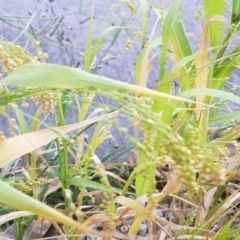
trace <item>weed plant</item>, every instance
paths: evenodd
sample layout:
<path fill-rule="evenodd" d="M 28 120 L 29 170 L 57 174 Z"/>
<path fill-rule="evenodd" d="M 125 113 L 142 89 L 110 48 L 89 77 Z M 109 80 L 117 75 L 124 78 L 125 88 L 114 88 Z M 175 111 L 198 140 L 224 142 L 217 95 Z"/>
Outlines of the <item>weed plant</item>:
<path fill-rule="evenodd" d="M 0 131 L 0 203 L 2 204 L 0 222 L 2 232 L 14 228 L 13 239 L 33 239 L 38 230 L 42 228 L 39 238 L 43 239 L 49 236 L 60 236 L 64 239 L 81 239 L 95 235 L 100 236 L 104 239 L 133 239 L 138 235 L 142 223 L 146 220 L 148 227 L 148 239 L 238 239 L 240 228 L 235 224 L 239 214 L 239 188 L 236 182 L 239 178 L 238 170 L 239 162 L 239 111 L 231 112 L 222 110 L 229 101 L 240 105 L 240 98 L 236 93 L 224 91 L 223 87 L 227 84 L 232 73 L 239 67 L 240 49 L 236 43 L 239 30 L 240 3 L 236 0 L 229 3 L 222 0 L 204 1 L 201 14 L 205 21 L 200 45 L 197 52 L 193 52 L 183 25 L 181 17 L 182 0 L 176 0 L 169 4 L 155 5 L 146 0 L 137 1 L 117 1 L 111 8 L 106 21 L 123 5 L 127 6 L 131 13 L 130 19 L 137 18 L 141 26 L 122 46 L 128 51 L 135 44 L 141 44 L 141 50 L 136 60 L 134 85 L 93 74 L 97 65 L 102 62 L 95 62 L 105 38 L 112 32 L 118 37 L 122 30 L 132 30 L 131 21 L 122 26 L 111 26 L 100 33 L 99 37 L 93 42 L 93 28 L 94 24 L 93 5 L 85 48 L 83 69 L 44 63 L 49 56 L 41 50 L 41 44 L 34 39 L 34 34 L 27 33 L 36 50 L 36 57 L 32 56 L 20 46 L 2 38 L 0 42 L 0 54 L 1 70 L 3 78 L 0 82 L 0 114 L 9 122 L 9 134 Z M 98 155 L 97 151 L 107 140 L 114 141 L 112 134 L 114 128 L 128 139 L 128 151 L 124 152 L 121 146 L 103 156 Z M 158 83 L 157 89 L 148 89 L 147 84 L 154 60 L 160 57 Z M 75 112 L 78 121 L 70 126 L 67 122 L 67 117 L 72 107 Z M 164 212 L 163 204 L 167 204 L 171 217 L 161 217 L 157 212 Z M 155 13 L 156 21 L 155 26 L 149 26 L 149 12 Z M 114 159 L 117 155 L 123 160 L 118 163 L 106 163 L 106 158 Z M 36 108 L 34 115 L 29 115 L 25 109 L 30 105 Z M 175 81 L 179 84 L 178 94 L 172 94 Z M 98 102 L 99 97 L 110 99 L 108 104 Z M 223 18 L 231 5 L 230 19 Z M 161 36 L 155 37 L 156 28 L 161 28 Z M 167 62 L 173 62 L 173 68 L 166 69 Z M 121 226 L 126 228 L 125 234 L 118 232 Z M 87 140 L 87 132 L 92 129 L 91 137 Z M 127 224 L 128 218 L 132 218 L 132 224 Z M 121 125 L 123 118 L 128 126 Z M 53 229 L 52 233 L 47 233 L 47 229 Z"/>

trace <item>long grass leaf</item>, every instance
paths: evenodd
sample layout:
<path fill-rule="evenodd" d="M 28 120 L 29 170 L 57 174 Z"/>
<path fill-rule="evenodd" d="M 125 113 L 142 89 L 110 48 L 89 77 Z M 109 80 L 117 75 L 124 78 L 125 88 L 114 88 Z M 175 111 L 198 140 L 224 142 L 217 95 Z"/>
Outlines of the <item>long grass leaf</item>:
<path fill-rule="evenodd" d="M 1 141 L 0 146 L 0 153 L 1 157 L 0 162 L 0 167 L 2 167 L 13 160 L 27 153 L 29 153 L 49 143 L 53 140 L 71 131 L 73 131 L 91 124 L 104 119 L 113 115 L 115 113 L 107 114 L 89 119 L 79 123 L 51 129 L 51 128 L 33 132 L 31 132 L 14 137 Z M 10 148 L 11 150 L 14 146 L 14 151 L 9 151 Z"/>
<path fill-rule="evenodd" d="M 232 0 L 232 9 L 231 24 L 234 24 L 236 27 L 235 31 L 239 31 L 240 27 L 240 1 L 238 0 Z"/>
<path fill-rule="evenodd" d="M 231 93 L 220 90 L 213 89 L 207 88 L 196 88 L 180 93 L 179 96 L 187 97 L 189 98 L 199 96 L 209 96 L 213 97 L 230 101 L 235 103 L 240 104 L 240 97 Z"/>
<path fill-rule="evenodd" d="M 35 214 L 35 215 L 43 217 L 44 219 L 48 219 L 54 221 L 70 226 L 71 226 L 79 230 L 79 232 L 85 231 L 84 230 L 80 224 L 76 221 L 71 218 L 66 216 L 59 211 L 50 207 L 43 203 L 42 203 L 35 199 L 15 189 L 9 185 L 1 181 L 0 182 L 0 203 L 11 207 L 20 210 L 28 211 Z"/>
<path fill-rule="evenodd" d="M 188 40 L 185 33 L 182 23 L 179 20 L 174 26 L 171 33 L 170 40 L 170 44 L 173 56 L 176 64 L 184 58 L 192 56 L 192 51 Z M 181 90 L 185 91 L 192 87 L 191 86 L 191 76 L 192 75 L 187 72 L 192 68 L 192 63 L 191 61 L 187 63 L 186 64 L 186 65 L 179 69 L 178 73 Z"/>
<path fill-rule="evenodd" d="M 69 179 L 68 180 L 69 185 L 80 186 L 78 187 L 82 186 L 90 188 L 96 190 L 94 189 L 103 190 L 109 190 L 109 186 L 108 188 L 107 186 L 97 182 L 86 179 L 84 179 L 80 177 L 77 176 Z M 121 189 L 113 188 L 111 189 L 116 193 L 117 193 L 121 194 L 122 190 Z"/>
<path fill-rule="evenodd" d="M 205 7 L 205 14 L 208 22 L 213 16 L 219 15 L 223 16 L 224 14 L 225 1 L 223 0 L 206 0 L 204 1 Z M 209 24 L 209 28 L 208 28 L 211 44 L 212 47 L 216 47 L 220 45 L 222 41 L 224 26 L 223 22 L 218 21 L 214 21 Z M 216 51 L 216 48 L 213 48 L 213 51 Z"/>
<path fill-rule="evenodd" d="M 135 93 L 135 94 L 151 96 L 159 99 L 160 100 L 164 98 L 178 101 L 182 102 L 196 103 L 193 101 L 162 93 L 149 89 L 143 87 L 130 84 L 118 81 L 105 77 L 99 76 L 75 69 L 68 67 L 58 65 L 42 63 L 40 64 L 36 63 L 32 63 L 23 65 L 17 69 L 3 80 L 0 81 L 0 85 L 19 85 L 31 87 L 37 87 L 61 89 L 73 89 L 109 91 L 123 91 L 129 93 Z"/>
<path fill-rule="evenodd" d="M 171 7 L 167 14 L 163 24 L 162 31 L 162 46 L 161 57 L 160 68 L 159 81 L 161 81 L 164 75 L 165 69 L 165 65 L 167 57 L 167 51 L 169 43 L 172 27 L 175 23 L 178 18 L 179 14 L 179 12 L 182 6 L 183 0 L 176 0 Z"/>
<path fill-rule="evenodd" d="M 208 86 L 208 76 L 209 68 L 207 67 L 208 61 L 208 24 L 207 24 L 204 29 L 204 31 L 202 37 L 198 54 L 195 61 L 196 74 L 195 85 L 196 88 L 207 88 Z M 201 121 L 200 120 L 200 119 L 202 111 L 198 103 L 196 106 L 196 114 L 197 120 Z M 203 103 L 205 100 L 205 96 L 199 95 L 197 96 L 196 97 L 196 101 L 199 103 Z"/>
<path fill-rule="evenodd" d="M 87 40 L 85 48 L 84 60 L 85 64 L 85 71 L 88 72 L 90 71 L 91 66 L 92 62 L 91 55 L 92 39 L 93 23 L 93 16 L 94 4 L 94 0 L 92 4 L 92 5 L 90 21 L 90 25 L 88 29 Z"/>
<path fill-rule="evenodd" d="M 148 1 L 146 0 L 140 0 L 140 4 L 141 20 L 141 24 L 142 40 L 142 47 L 144 47 L 146 39 L 148 27 L 148 18 L 149 10 Z"/>

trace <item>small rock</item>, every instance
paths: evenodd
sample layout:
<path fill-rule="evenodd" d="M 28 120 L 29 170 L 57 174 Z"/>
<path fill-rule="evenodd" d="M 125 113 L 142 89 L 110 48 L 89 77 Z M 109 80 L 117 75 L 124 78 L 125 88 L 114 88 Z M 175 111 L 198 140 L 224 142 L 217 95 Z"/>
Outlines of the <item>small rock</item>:
<path fill-rule="evenodd" d="M 161 209 L 168 209 L 169 208 L 169 204 L 167 203 L 163 203 L 159 206 L 161 206 Z"/>
<path fill-rule="evenodd" d="M 130 225 L 122 225 L 120 229 L 121 232 L 123 233 L 127 233 L 130 227 Z"/>
<path fill-rule="evenodd" d="M 148 227 L 148 225 L 146 224 L 141 224 L 138 232 L 139 234 L 139 235 L 143 236 L 146 235 Z"/>
<path fill-rule="evenodd" d="M 156 213 L 157 216 L 159 217 L 163 217 L 163 212 L 161 210 L 157 210 Z"/>
<path fill-rule="evenodd" d="M 240 223 L 240 217 L 236 217 L 236 220 L 235 218 L 234 223 Z"/>
<path fill-rule="evenodd" d="M 96 235 L 97 236 L 91 235 L 93 236 L 88 236 L 87 235 L 86 240 L 101 240 L 102 238 Z"/>
<path fill-rule="evenodd" d="M 88 200 L 87 203 L 87 205 L 95 205 L 95 201 L 93 200 Z"/>
<path fill-rule="evenodd" d="M 211 230 L 211 232 L 214 232 L 214 235 L 220 228 L 221 227 L 217 224 L 215 224 Z"/>
<path fill-rule="evenodd" d="M 132 225 L 134 219 L 135 218 L 132 217 L 128 218 L 125 220 L 127 224 L 128 225 Z"/>

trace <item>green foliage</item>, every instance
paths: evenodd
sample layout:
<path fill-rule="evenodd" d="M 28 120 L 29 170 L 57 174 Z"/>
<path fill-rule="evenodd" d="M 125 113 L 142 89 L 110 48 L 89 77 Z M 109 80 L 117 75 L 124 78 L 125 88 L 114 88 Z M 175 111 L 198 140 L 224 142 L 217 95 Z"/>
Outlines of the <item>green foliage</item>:
<path fill-rule="evenodd" d="M 37 62 L 36 58 L 25 53 L 23 48 L 5 40 L 0 41 L 0 61 L 7 75 L 0 83 L 0 113 L 9 123 L 9 137 L 0 132 L 0 165 L 2 173 L 0 184 L 0 203 L 17 210 L 9 213 L 9 221 L 0 218 L 1 225 L 13 220 L 20 239 L 24 235 L 25 227 L 21 229 L 19 219 L 27 218 L 31 223 L 35 217 L 26 216 L 26 211 L 38 216 L 41 220 L 50 219 L 55 227 L 57 222 L 64 225 L 65 234 L 83 234 L 84 232 L 102 235 L 107 239 L 111 239 L 119 222 L 123 222 L 128 215 L 134 214 L 135 218 L 128 233 L 131 237 L 136 235 L 144 218 L 149 221 L 148 235 L 155 235 L 153 224 L 165 222 L 170 227 L 165 231 L 159 229 L 163 235 L 177 239 L 186 236 L 190 239 L 207 237 L 215 222 L 221 222 L 226 210 L 239 201 L 240 195 L 232 188 L 225 188 L 238 167 L 238 163 L 227 164 L 229 153 L 226 147 L 239 137 L 239 120 L 238 113 L 223 113 L 221 103 L 231 102 L 240 104 L 240 96 L 221 90 L 235 69 L 239 66 L 239 46 L 233 46 L 232 52 L 226 51 L 239 31 L 239 1 L 232 1 L 231 29 L 224 22 L 225 1 L 204 1 L 204 12 L 206 20 L 198 52 L 193 52 L 181 18 L 182 0 L 174 1 L 169 9 L 141 0 L 138 5 L 133 1 L 124 0 L 115 5 L 111 11 L 125 5 L 130 10 L 131 18 L 141 16 L 141 28 L 133 32 L 134 40 L 128 40 L 123 47 L 127 50 L 141 38 L 141 50 L 137 59 L 135 71 L 136 85 L 129 84 L 93 74 L 95 70 L 116 40 L 121 32 L 125 30 L 132 31 L 132 26 L 125 25 L 128 21 L 123 21 L 121 26 L 108 26 L 93 42 L 94 20 L 94 4 L 92 8 L 84 55 L 84 71 L 70 67 Z M 122 148 L 106 153 L 106 156 L 97 156 L 97 150 L 109 139 L 113 141 L 111 134 L 112 129 L 116 129 L 131 142 L 126 158 Z M 176 205 L 191 210 L 191 214 L 185 214 L 174 224 L 157 216 L 156 212 L 166 200 L 170 201 L 173 214 L 177 216 Z M 229 239 L 239 233 L 239 228 L 231 228 L 237 215 L 221 227 L 212 239 Z M 146 88 L 153 62 L 160 55 L 158 85 L 156 89 Z M 101 50 L 105 39 L 114 30 L 114 37 L 109 47 L 103 54 L 101 59 L 95 63 L 95 59 Z M 83 210 L 89 199 L 100 207 L 101 212 L 89 214 Z M 113 158 L 118 154 L 126 164 L 102 164 L 109 155 Z M 34 114 L 30 117 L 22 108 L 35 103 L 39 104 Z M 78 123 L 67 125 L 68 114 L 72 109 L 76 112 Z M 156 15 L 157 21 L 149 35 L 149 15 L 152 10 Z M 40 50 L 40 44 L 33 41 L 38 58 L 44 61 L 48 56 Z M 19 161 L 23 168 L 20 175 L 13 179 L 12 175 Z M 223 131 L 223 135 L 218 136 L 212 141 L 213 132 L 209 131 L 210 127 Z M 166 180 L 166 184 L 159 189 L 156 174 Z M 95 100 L 100 96 L 112 101 L 103 104 Z M 230 195 L 221 204 L 217 204 L 225 191 Z M 103 233 L 94 230 L 97 223 L 103 223 Z M 154 37 L 158 24 L 162 24 L 161 35 Z M 180 85 L 176 95 L 172 94 L 176 81 Z M 93 132 L 88 142 L 86 138 L 89 128 Z M 122 126 L 120 119 L 125 119 L 130 126 Z M 168 70 L 165 64 L 171 61 L 175 64 Z M 46 122 L 46 116 L 51 116 L 50 120 Z M 72 220 L 72 214 L 78 221 Z M 56 26 L 61 25 L 61 18 Z M 8 151 L 14 146 L 15 151 Z M 137 199 L 130 199 L 131 194 Z M 3 217 L 8 214 L 1 212 Z M 31 126 L 27 123 L 31 120 Z"/>

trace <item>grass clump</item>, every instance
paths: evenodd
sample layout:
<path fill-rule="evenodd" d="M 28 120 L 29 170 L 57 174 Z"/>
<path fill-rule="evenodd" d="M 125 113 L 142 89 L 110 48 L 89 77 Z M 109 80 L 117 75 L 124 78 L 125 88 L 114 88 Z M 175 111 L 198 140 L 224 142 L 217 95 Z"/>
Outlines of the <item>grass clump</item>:
<path fill-rule="evenodd" d="M 4 41 L 1 54 L 2 71 L 4 78 L 1 82 L 0 114 L 9 121 L 9 134 L 0 132 L 1 173 L 0 190 L 0 201 L 7 210 L 2 212 L 0 220 L 2 231 L 10 229 L 10 224 L 17 229 L 13 238 L 20 239 L 24 236 L 33 239 L 33 235 L 38 227 L 48 223 L 48 229 L 54 229 L 50 236 L 60 236 L 66 239 L 79 239 L 93 235 L 101 236 L 105 239 L 112 239 L 134 238 L 138 235 L 148 235 L 149 239 L 234 239 L 239 230 L 234 222 L 238 218 L 239 190 L 233 181 L 238 178 L 239 156 L 237 139 L 239 138 L 238 113 L 222 111 L 226 101 L 240 104 L 240 96 L 221 90 L 239 64 L 239 46 L 228 52 L 228 48 L 238 33 L 238 4 L 233 1 L 232 8 L 231 29 L 226 25 L 226 35 L 224 35 L 224 11 L 227 6 L 224 1 L 205 1 L 204 13 L 206 20 L 200 45 L 197 53 L 193 53 L 182 23 L 181 14 L 182 0 L 175 1 L 169 9 L 141 0 L 138 4 L 132 1 L 120 1 L 130 9 L 132 15 L 141 16 L 141 28 L 132 34 L 137 38 L 142 38 L 142 49 L 137 58 L 135 72 L 137 84 L 133 85 L 93 74 L 96 58 L 107 35 L 113 28 L 111 27 L 102 32 L 93 45 L 92 39 L 93 13 L 91 13 L 89 30 L 84 53 L 84 70 L 63 66 L 38 62 L 47 59 L 47 54 L 41 52 L 39 43 L 36 44 L 37 58 L 27 55 L 22 48 L 10 42 Z M 127 140 L 129 147 L 125 155 L 119 147 L 103 156 L 96 153 L 108 141 L 114 141 L 112 133 L 116 128 Z M 147 83 L 154 60 L 160 55 L 158 85 L 155 90 L 147 89 Z M 149 11 L 156 12 L 157 21 L 148 37 Z M 68 116 L 73 109 L 78 123 L 68 124 Z M 104 162 L 109 155 L 113 160 L 117 154 L 123 160 L 118 163 Z M 155 30 L 161 22 L 162 32 L 160 37 L 155 38 Z M 173 96 L 173 87 L 176 80 L 179 85 L 179 92 Z M 23 227 L 19 229 L 19 219 L 29 220 Z M 23 109 L 34 105 L 34 115 Z M 170 69 L 165 69 L 168 61 L 174 61 L 174 66 Z M 39 238 L 48 238 L 47 233 L 41 233 Z M 108 103 L 99 103 L 99 99 L 108 99 Z M 147 230 L 141 234 L 142 226 L 147 226 Z M 123 46 L 128 50 L 133 42 Z M 9 151 L 14 146 L 15 151 Z M 91 137 L 87 138 L 89 131 Z"/>

